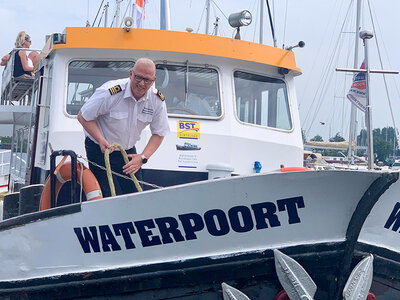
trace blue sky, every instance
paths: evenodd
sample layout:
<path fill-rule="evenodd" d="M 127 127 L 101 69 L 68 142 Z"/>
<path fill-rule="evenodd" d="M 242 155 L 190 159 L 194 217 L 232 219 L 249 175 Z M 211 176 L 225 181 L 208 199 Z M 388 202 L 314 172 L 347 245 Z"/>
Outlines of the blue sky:
<path fill-rule="evenodd" d="M 348 32 L 342 34 L 341 40 L 348 42 L 349 46 L 340 46 L 341 55 L 337 58 L 330 58 L 336 43 L 347 10 L 352 0 L 270 0 L 273 10 L 278 46 L 295 44 L 302 39 L 307 43 L 304 49 L 295 49 L 297 63 L 304 73 L 295 79 L 301 119 L 310 139 L 318 132 L 326 139 L 340 131 L 346 139 L 348 134 L 348 117 L 349 105 L 343 97 L 350 84 L 351 76 L 337 75 L 333 69 L 326 70 L 328 60 L 332 59 L 332 67 L 352 67 L 353 54 L 346 53 L 345 49 L 350 49 L 355 36 Z M 93 22 L 101 0 L 72 0 L 66 1 L 52 0 L 18 1 L 0 0 L 0 35 L 2 39 L 0 46 L 0 55 L 9 52 L 19 31 L 24 30 L 32 36 L 32 49 L 41 49 L 44 43 L 45 35 L 63 31 L 66 26 L 85 26 L 87 20 Z M 375 16 L 375 25 L 378 29 L 378 41 L 385 41 L 380 45 L 385 69 L 400 70 L 400 58 L 398 54 L 398 37 L 400 0 L 370 0 Z M 212 0 L 210 29 L 216 17 L 220 18 L 219 34 L 230 38 L 235 31 L 228 25 L 225 15 L 245 9 L 251 10 L 253 16 L 253 23 L 242 31 L 242 39 L 258 42 L 259 10 L 259 0 Z M 205 32 L 205 12 L 202 16 L 206 0 L 170 0 L 172 30 L 184 31 L 188 26 L 201 33 Z M 392 126 L 387 100 L 381 75 L 372 75 L 373 127 Z M 396 122 L 400 127 L 400 102 L 398 90 L 396 86 L 400 87 L 400 75 L 390 75 L 387 80 Z M 146 8 L 145 28 L 159 28 L 159 0 L 150 0 Z M 272 46 L 272 40 L 266 11 L 265 10 L 264 29 L 264 43 Z M 380 69 L 374 42 L 371 45 L 371 68 Z M 115 0 L 108 0 L 110 4 L 109 15 L 109 24 L 115 10 Z M 373 29 L 365 13 L 362 24 L 362 29 Z M 328 75 L 326 88 L 320 83 L 325 71 Z M 124 0 L 121 4 L 121 14 L 123 15 L 129 0 Z M 364 0 L 364 8 L 368 13 L 368 0 Z M 363 52 L 360 46 L 360 63 Z M 349 31 L 355 31 L 348 24 Z M 322 96 L 316 96 L 319 89 Z M 319 111 L 315 109 L 320 105 Z M 362 118 L 359 123 L 364 123 Z"/>

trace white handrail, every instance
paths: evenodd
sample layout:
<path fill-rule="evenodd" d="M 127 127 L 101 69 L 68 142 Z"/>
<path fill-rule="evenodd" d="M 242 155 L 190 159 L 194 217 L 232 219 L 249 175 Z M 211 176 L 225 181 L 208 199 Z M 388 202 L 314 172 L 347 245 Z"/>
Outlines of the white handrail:
<path fill-rule="evenodd" d="M 3 175 L 7 175 L 9 174 L 10 166 L 11 150 L 0 151 L 0 176 Z M 8 158 L 5 158 L 6 155 L 8 155 Z"/>

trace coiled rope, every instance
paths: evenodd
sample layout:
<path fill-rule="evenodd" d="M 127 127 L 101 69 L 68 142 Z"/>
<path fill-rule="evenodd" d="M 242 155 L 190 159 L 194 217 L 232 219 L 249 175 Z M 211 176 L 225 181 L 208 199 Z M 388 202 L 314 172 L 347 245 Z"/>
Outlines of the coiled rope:
<path fill-rule="evenodd" d="M 114 143 L 108 148 L 106 150 L 104 154 L 105 156 L 105 161 L 107 176 L 111 192 L 111 196 L 116 196 L 115 187 L 112 177 L 111 165 L 110 164 L 109 155 L 111 150 L 117 147 L 120 151 L 122 155 L 125 162 L 126 163 L 130 162 L 129 161 L 127 154 L 125 150 L 120 144 L 116 143 Z M 130 176 L 133 181 L 138 192 L 142 192 L 143 190 L 134 174 L 130 174 Z"/>

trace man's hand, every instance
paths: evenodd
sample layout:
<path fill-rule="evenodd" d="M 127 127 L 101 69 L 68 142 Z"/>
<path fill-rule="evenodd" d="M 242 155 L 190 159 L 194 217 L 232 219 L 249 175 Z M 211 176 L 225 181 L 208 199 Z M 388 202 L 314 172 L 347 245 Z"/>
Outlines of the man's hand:
<path fill-rule="evenodd" d="M 100 140 L 99 143 L 100 148 L 102 153 L 105 153 L 106 149 L 110 147 L 111 146 L 107 140 L 103 138 L 103 139 Z M 115 150 L 113 149 L 109 152 L 111 153 Z"/>
<path fill-rule="evenodd" d="M 123 166 L 123 170 L 125 174 L 135 174 L 139 169 L 142 165 L 142 159 L 141 155 L 137 154 L 128 154 L 128 158 L 131 160 L 128 163 Z"/>

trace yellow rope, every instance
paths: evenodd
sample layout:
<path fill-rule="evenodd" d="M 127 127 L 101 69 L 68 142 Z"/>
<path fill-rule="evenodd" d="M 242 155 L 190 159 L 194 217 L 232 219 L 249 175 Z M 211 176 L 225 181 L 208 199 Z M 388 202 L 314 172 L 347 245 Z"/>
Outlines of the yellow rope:
<path fill-rule="evenodd" d="M 115 147 L 119 148 L 125 162 L 126 163 L 130 162 L 129 161 L 127 154 L 125 150 L 120 144 L 114 143 L 105 151 L 105 162 L 108 181 L 110 186 L 111 194 L 112 196 L 116 196 L 115 187 L 112 177 L 111 168 L 109 157 L 109 154 L 111 150 Z M 131 178 L 133 181 L 138 192 L 143 192 L 142 188 L 139 183 L 134 174 L 130 174 Z"/>

